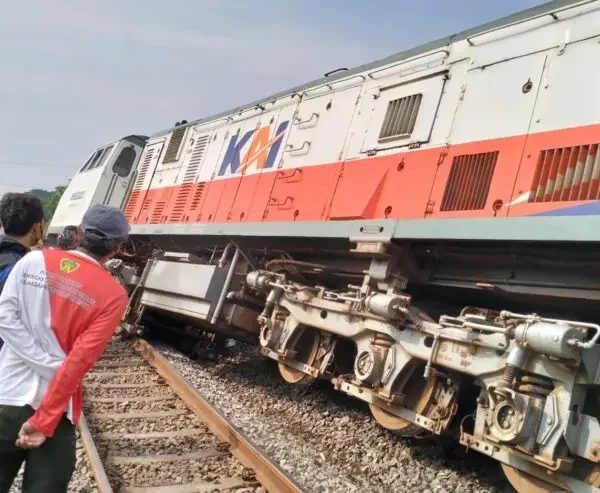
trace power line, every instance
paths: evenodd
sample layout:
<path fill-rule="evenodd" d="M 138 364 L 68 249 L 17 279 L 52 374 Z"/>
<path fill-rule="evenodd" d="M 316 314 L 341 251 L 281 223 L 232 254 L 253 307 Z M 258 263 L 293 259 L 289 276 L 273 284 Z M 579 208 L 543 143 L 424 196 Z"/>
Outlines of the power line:
<path fill-rule="evenodd" d="M 74 169 L 74 167 L 72 166 L 53 164 L 45 163 L 47 164 L 39 163 L 16 162 L 13 161 L 5 160 L 0 160 L 0 164 L 9 164 L 17 166 L 28 166 L 49 167 L 69 169 Z"/>
<path fill-rule="evenodd" d="M 45 190 L 45 188 L 41 186 L 29 186 L 13 184 L 4 183 L 0 183 L 0 187 L 6 187 L 24 189 L 29 190 L 36 189 L 41 190 Z M 54 186 L 50 188 L 55 188 L 55 186 Z"/>

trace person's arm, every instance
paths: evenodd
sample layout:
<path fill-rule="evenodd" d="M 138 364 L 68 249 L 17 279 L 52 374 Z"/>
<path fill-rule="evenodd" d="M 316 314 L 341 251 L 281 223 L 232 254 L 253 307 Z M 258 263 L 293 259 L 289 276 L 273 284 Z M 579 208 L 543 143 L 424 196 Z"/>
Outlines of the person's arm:
<path fill-rule="evenodd" d="M 36 341 L 30 329 L 23 324 L 19 315 L 19 303 L 21 292 L 21 283 L 24 266 L 31 261 L 31 257 L 25 257 L 16 263 L 7 279 L 0 297 L 0 339 L 31 368 L 44 379 L 51 380 L 64 359 L 47 353 Z"/>
<path fill-rule="evenodd" d="M 122 290 L 118 297 L 111 297 L 97 317 L 91 324 L 76 340 L 72 349 L 52 380 L 44 395 L 40 406 L 35 413 L 28 421 L 33 428 L 47 437 L 52 436 L 66 408 L 71 397 L 83 379 L 85 375 L 101 355 L 105 347 L 114 333 L 124 313 L 127 301 L 126 293 Z"/>

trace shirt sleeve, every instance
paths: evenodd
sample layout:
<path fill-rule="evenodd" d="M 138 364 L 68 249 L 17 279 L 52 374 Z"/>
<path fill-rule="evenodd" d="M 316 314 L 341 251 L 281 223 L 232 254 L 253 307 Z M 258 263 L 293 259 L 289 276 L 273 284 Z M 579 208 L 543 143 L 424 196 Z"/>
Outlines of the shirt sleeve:
<path fill-rule="evenodd" d="M 0 297 L 0 337 L 9 348 L 23 360 L 34 371 L 47 381 L 51 380 L 63 361 L 59 356 L 50 354 L 43 349 L 36 340 L 30 328 L 24 325 L 19 315 L 19 306 L 21 291 L 21 283 L 24 267 L 31 258 L 24 257 L 16 263 L 6 280 L 4 288 Z"/>
<path fill-rule="evenodd" d="M 30 424 L 38 431 L 48 437 L 52 436 L 72 396 L 82 381 L 85 375 L 101 355 L 123 316 L 127 301 L 127 297 L 123 289 L 117 298 L 111 297 L 105 301 L 105 305 L 99 312 L 96 318 L 87 329 L 82 332 L 76 340 L 71 350 L 47 388 L 40 406 L 35 413 L 29 420 Z"/>

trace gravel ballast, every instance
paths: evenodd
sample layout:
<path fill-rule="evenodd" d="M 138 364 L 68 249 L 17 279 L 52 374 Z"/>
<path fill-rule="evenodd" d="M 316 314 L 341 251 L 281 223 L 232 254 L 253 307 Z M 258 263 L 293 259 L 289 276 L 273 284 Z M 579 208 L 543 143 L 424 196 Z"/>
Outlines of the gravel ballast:
<path fill-rule="evenodd" d="M 364 403 L 333 390 L 327 382 L 319 382 L 309 387 L 289 385 L 280 379 L 275 362 L 260 355 L 257 348 L 239 344 L 213 361 L 192 361 L 175 349 L 156 341 L 151 341 L 152 345 L 194 386 L 256 444 L 260 447 L 308 492 L 326 493 L 341 492 L 416 492 L 433 493 L 446 492 L 469 493 L 473 492 L 502 493 L 515 492 L 507 484 L 499 465 L 471 451 L 466 459 L 448 458 L 438 440 L 402 439 L 377 425 Z M 112 453 L 125 455 L 145 453 L 182 453 L 212 445 L 211 440 L 192 437 L 172 439 L 167 443 L 150 440 L 137 444 L 99 441 L 98 447 L 101 454 L 109 447 Z M 182 404 L 166 401 L 131 403 L 126 400 L 135 393 L 125 389 L 101 390 L 98 377 L 91 377 L 94 397 L 121 397 L 123 402 L 86 404 L 86 408 L 93 407 L 96 413 L 154 411 L 180 408 Z M 239 475 L 234 464 L 219 457 L 202 469 L 191 470 L 160 466 L 164 479 L 181 480 L 205 480 L 221 474 Z M 77 465 L 68 492 L 94 493 L 98 491 L 80 440 L 78 438 Z M 119 426 L 101 422 L 89 425 L 98 432 L 119 432 L 123 430 L 152 431 L 156 427 L 151 419 L 142 426 L 128 420 L 119 420 Z M 171 418 L 170 429 L 205 427 L 194 416 L 184 415 Z M 166 394 L 169 388 L 160 386 L 137 390 L 137 395 Z M 154 476 L 148 470 L 157 466 L 142 466 L 130 474 Z M 19 493 L 21 483 L 19 477 L 9 493 Z M 113 384 L 120 379 L 109 379 Z"/>
<path fill-rule="evenodd" d="M 380 427 L 371 416 L 366 405 L 331 389 L 329 383 L 318 383 L 310 387 L 287 385 L 278 375 L 276 363 L 260 355 L 257 348 L 239 344 L 226 356 L 220 356 L 217 361 L 192 361 L 178 351 L 153 340 L 152 345 L 201 393 L 230 419 L 287 472 L 310 492 L 463 492 L 509 493 L 515 491 L 507 484 L 499 465 L 471 451 L 465 459 L 448 458 L 438 440 L 402 439 Z"/>

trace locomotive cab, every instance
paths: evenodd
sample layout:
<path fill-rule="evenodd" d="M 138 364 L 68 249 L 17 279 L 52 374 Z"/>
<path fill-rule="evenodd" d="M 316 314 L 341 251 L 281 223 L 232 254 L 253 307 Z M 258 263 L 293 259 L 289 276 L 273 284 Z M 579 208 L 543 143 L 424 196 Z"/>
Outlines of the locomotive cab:
<path fill-rule="evenodd" d="M 56 238 L 67 225 L 79 225 L 86 211 L 92 206 L 98 204 L 111 205 L 122 209 L 137 175 L 137 166 L 147 137 L 143 136 L 132 135 L 98 148 L 89 156 L 85 163 L 69 182 L 58 205 L 48 229 L 48 240 L 50 244 L 56 243 Z"/>

